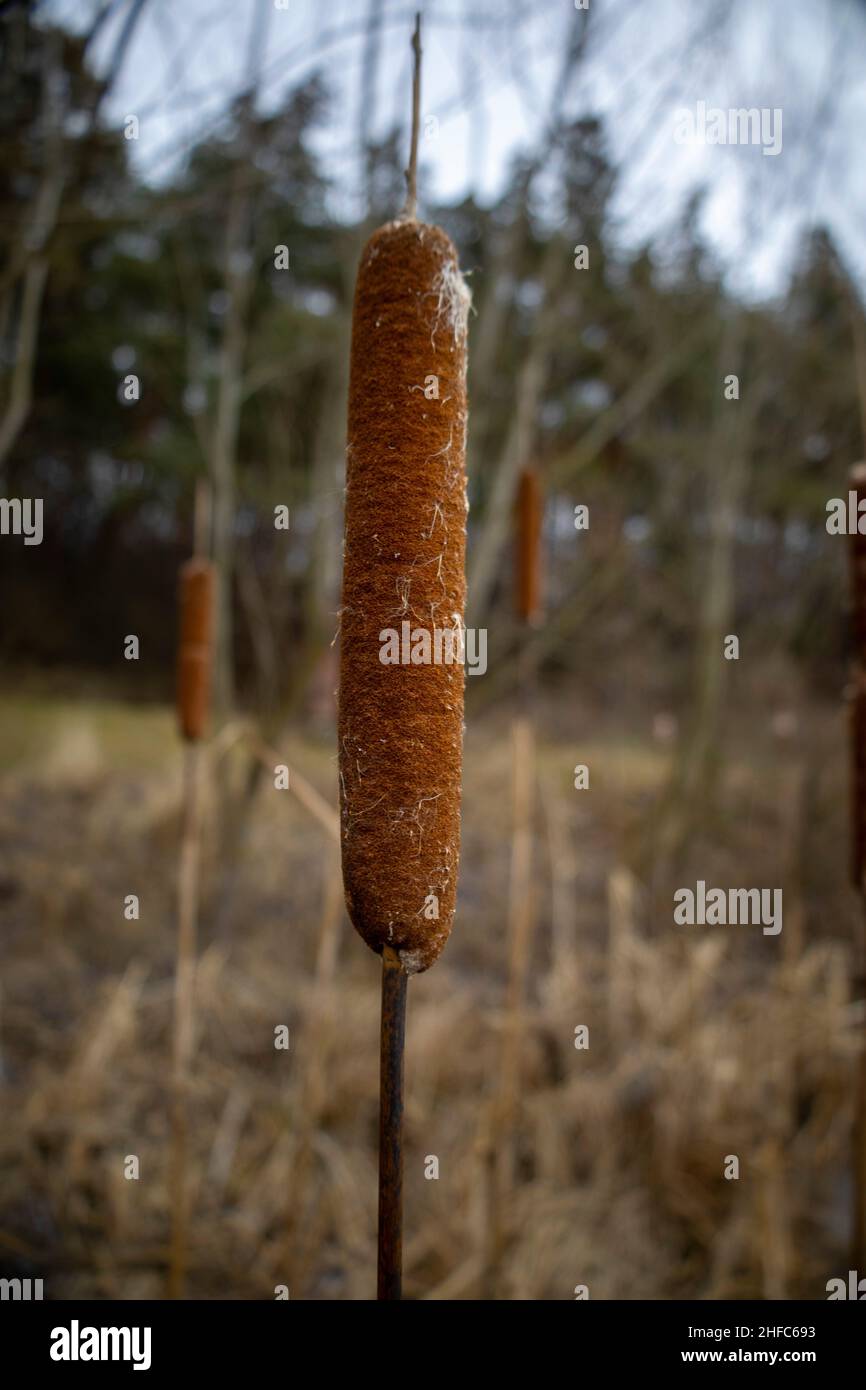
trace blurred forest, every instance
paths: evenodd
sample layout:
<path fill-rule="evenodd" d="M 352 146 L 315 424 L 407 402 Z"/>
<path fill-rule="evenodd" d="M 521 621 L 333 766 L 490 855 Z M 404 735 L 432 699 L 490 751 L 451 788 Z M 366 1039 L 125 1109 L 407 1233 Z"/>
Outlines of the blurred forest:
<path fill-rule="evenodd" d="M 174 651 L 172 613 L 176 566 L 189 547 L 193 480 L 209 473 L 216 491 L 216 546 L 230 592 L 231 644 L 222 661 L 225 700 L 235 675 L 241 699 L 263 711 L 291 710 L 308 690 L 312 666 L 336 631 L 348 328 L 356 258 L 365 233 L 393 214 L 402 197 L 405 130 L 365 149 L 369 210 L 364 226 L 344 226 L 325 215 L 326 168 L 310 154 L 309 133 L 328 117 L 327 79 L 319 73 L 291 92 L 278 112 L 260 117 L 250 96 L 237 101 L 232 132 L 201 141 L 175 179 L 157 189 L 136 182 L 127 155 L 132 143 L 98 120 L 103 87 L 88 74 L 85 39 L 44 28 L 14 7 L 4 20 L 2 131 L 4 394 L 0 454 L 7 495 L 45 498 L 45 544 L 21 558 L 9 545 L 0 554 L 6 604 L 1 639 L 4 662 L 122 674 L 118 634 L 139 632 L 146 658 L 134 673 L 135 688 L 168 692 Z M 497 692 L 508 689 L 511 645 L 510 520 L 516 475 L 531 459 L 547 488 L 549 625 L 533 646 L 533 662 L 548 674 L 569 671 L 594 684 L 617 671 L 618 653 L 639 641 L 646 663 L 672 691 L 689 689 L 686 668 L 702 630 L 737 630 L 750 650 L 780 649 L 825 690 L 838 684 L 844 641 L 840 548 L 825 544 L 823 509 L 862 450 L 846 276 L 828 232 L 818 224 L 803 239 L 785 296 L 753 306 L 734 301 L 697 233 L 699 198 L 691 201 L 667 244 L 622 251 L 607 216 L 617 178 L 598 119 L 558 119 L 565 89 L 577 80 L 584 27 L 577 21 L 542 151 L 518 161 L 498 203 L 428 209 L 455 238 L 473 290 L 470 554 L 472 621 L 490 629 Z M 720 384 L 730 371 L 749 384 L 747 407 L 726 413 Z M 588 504 L 594 525 L 575 537 L 573 504 Z M 273 530 L 273 507 L 291 508 L 291 538 Z M 574 242 L 591 247 L 591 274 L 574 270 Z M 140 379 L 140 400 L 125 400 L 123 382 L 130 371 Z M 275 269 L 275 247 L 288 247 L 290 269 Z"/>
<path fill-rule="evenodd" d="M 702 191 L 687 199 L 670 234 L 636 246 L 622 238 L 613 207 L 620 176 L 603 118 L 573 100 L 593 51 L 594 15 L 575 11 L 538 148 L 516 155 L 497 198 L 431 207 L 420 175 L 422 215 L 453 236 L 473 293 L 469 379 L 469 624 L 489 630 L 488 674 L 468 681 L 465 837 L 457 924 L 443 964 L 419 985 L 409 1044 L 411 1164 L 430 1151 L 452 1160 L 453 1186 L 410 1180 L 409 1295 L 567 1297 L 586 1276 L 596 1297 L 822 1297 L 823 1278 L 845 1270 L 854 1031 L 862 1025 L 862 947 L 845 858 L 846 545 L 825 531 L 827 499 L 846 493 L 848 467 L 863 455 L 866 383 L 861 295 L 821 216 L 803 226 L 783 293 L 742 298 L 701 232 Z M 0 1261 L 88 1297 L 159 1296 L 165 1237 L 163 1195 L 133 1196 L 114 1170 L 130 1146 L 159 1167 L 164 1135 L 159 1059 L 167 1049 L 179 758 L 172 725 L 178 567 L 191 551 L 194 483 L 210 479 L 219 585 L 219 638 L 201 972 L 197 1144 L 200 1241 L 191 1283 L 200 1296 L 264 1296 L 285 1275 L 301 1297 L 367 1297 L 374 1230 L 375 978 L 342 920 L 330 820 L 349 330 L 356 263 L 366 236 L 402 204 L 407 125 L 377 139 L 362 119 L 355 142 L 367 213 L 351 222 L 333 212 L 334 170 L 313 139 L 334 116 L 328 57 L 268 110 L 257 99 L 257 7 L 251 5 L 247 89 L 164 180 L 146 181 L 130 159 L 133 141 L 103 113 L 149 0 L 125 6 L 104 80 L 95 78 L 91 52 L 115 6 L 97 6 L 91 30 L 75 34 L 23 3 L 0 9 L 0 472 L 3 497 L 44 498 L 43 544 L 0 543 L 3 1081 L 12 1122 L 0 1146 Z M 482 1193 L 507 970 L 501 938 L 509 870 L 509 718 L 525 680 L 534 685 L 538 727 L 535 937 L 508 1223 L 493 1275 Z M 714 880 L 786 886 L 784 957 L 759 938 L 674 940 L 668 919 L 672 884 Z M 513 506 L 519 474 L 532 464 L 544 486 L 544 621 L 527 634 L 514 616 Z M 261 763 L 233 743 L 241 724 L 285 754 L 311 795 L 274 813 Z M 273 1076 L 272 1022 L 286 1014 L 316 1045 L 290 1083 Z M 361 87 L 372 89 L 386 5 L 356 7 Z M 721 1157 L 755 1152 L 756 1185 L 721 1182 Z M 118 902 L 147 881 L 147 920 L 120 924 Z M 575 1074 L 574 1026 L 596 1029 L 589 1068 Z M 575 761 L 592 766 L 592 799 L 571 787 Z M 721 6 L 707 4 L 707 51 L 720 42 Z M 739 663 L 719 659 L 727 633 L 740 636 Z M 122 659 L 127 633 L 140 636 L 141 660 Z M 722 394 L 729 373 L 741 382 L 736 406 Z M 575 531 L 574 506 L 589 507 L 589 529 Z M 590 271 L 575 268 L 576 244 L 589 247 Z M 290 530 L 274 529 L 278 505 L 290 507 Z"/>

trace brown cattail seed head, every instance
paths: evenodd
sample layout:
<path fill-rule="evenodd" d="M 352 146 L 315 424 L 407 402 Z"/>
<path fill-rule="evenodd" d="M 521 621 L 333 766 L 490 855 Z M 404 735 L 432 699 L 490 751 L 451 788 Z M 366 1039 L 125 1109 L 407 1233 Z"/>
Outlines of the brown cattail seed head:
<path fill-rule="evenodd" d="M 464 669 L 461 658 L 465 600 L 466 481 L 465 473 L 467 320 L 469 297 L 450 238 L 438 228 L 403 219 L 375 231 L 362 254 L 355 293 L 350 376 L 338 731 L 343 874 L 349 918 L 370 947 L 378 952 L 391 945 L 410 974 L 430 967 L 444 946 L 454 915 L 459 851 Z"/>
<path fill-rule="evenodd" d="M 200 558 L 192 558 L 183 565 L 180 574 L 180 622 L 177 675 L 177 709 L 182 736 L 188 740 L 202 739 L 206 727 L 209 708 L 213 642 L 213 622 L 215 577 L 213 564 Z"/>
<path fill-rule="evenodd" d="M 541 533 L 543 514 L 543 505 L 540 482 L 537 473 L 532 469 L 526 469 L 520 475 L 517 498 L 517 608 L 519 619 L 528 624 L 537 623 L 541 612 Z"/>
<path fill-rule="evenodd" d="M 854 886 L 863 887 L 863 874 L 866 867 L 866 537 L 856 529 L 849 536 L 851 622 L 853 641 L 853 674 L 849 710 L 849 723 L 851 758 L 850 790 L 851 800 L 851 875 Z M 858 506 L 857 514 L 859 522 L 859 503 L 866 498 L 866 463 L 859 463 L 851 469 L 848 488 L 856 494 Z"/>

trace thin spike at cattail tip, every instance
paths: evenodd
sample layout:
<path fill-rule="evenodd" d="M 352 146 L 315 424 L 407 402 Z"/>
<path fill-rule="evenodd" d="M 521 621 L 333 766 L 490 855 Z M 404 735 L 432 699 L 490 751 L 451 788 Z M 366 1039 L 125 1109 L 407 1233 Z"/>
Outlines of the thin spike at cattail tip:
<path fill-rule="evenodd" d="M 405 172 L 405 176 L 407 187 L 406 200 L 399 220 L 415 221 L 417 215 L 417 164 L 420 118 L 421 65 L 422 59 L 421 34 L 421 13 L 416 12 L 412 42 L 413 58 L 412 119 L 409 163 Z"/>

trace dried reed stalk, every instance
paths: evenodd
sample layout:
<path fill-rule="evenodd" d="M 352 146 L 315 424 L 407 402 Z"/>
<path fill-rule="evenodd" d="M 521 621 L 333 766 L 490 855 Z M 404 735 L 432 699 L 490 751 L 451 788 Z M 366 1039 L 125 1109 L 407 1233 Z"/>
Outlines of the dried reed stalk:
<path fill-rule="evenodd" d="M 612 869 L 607 881 L 608 927 L 607 983 L 608 987 L 607 1013 L 609 1034 L 613 1050 L 621 1054 L 628 1044 L 631 1033 L 630 1020 L 633 992 L 633 969 L 637 892 L 638 886 L 634 875 L 622 864 Z"/>
<path fill-rule="evenodd" d="M 532 837 L 533 788 L 535 761 L 533 726 L 527 717 L 519 717 L 512 725 L 512 829 L 508 908 L 508 970 L 498 1080 L 490 1114 L 488 1130 L 482 1147 L 485 1187 L 485 1229 L 481 1287 L 483 1298 L 494 1299 L 500 1290 L 500 1271 L 507 1237 L 505 1215 L 515 1175 L 516 1125 L 519 1113 L 521 1051 L 525 1033 L 524 1020 L 527 980 L 533 930 Z"/>

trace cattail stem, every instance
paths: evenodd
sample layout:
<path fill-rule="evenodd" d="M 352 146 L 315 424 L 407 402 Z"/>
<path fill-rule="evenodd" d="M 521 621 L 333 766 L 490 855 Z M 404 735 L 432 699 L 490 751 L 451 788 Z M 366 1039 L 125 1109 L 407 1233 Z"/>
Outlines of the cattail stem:
<path fill-rule="evenodd" d="M 168 1289 L 170 1298 L 182 1298 L 184 1291 L 187 1263 L 189 1199 L 187 1173 L 187 1113 L 189 1074 L 194 1034 L 194 996 L 200 849 L 201 751 L 198 742 L 192 741 L 186 745 L 184 764 L 183 824 L 179 880 L 177 952 L 175 982 L 172 1072 L 171 1163 L 171 1204 L 172 1218 Z"/>
<path fill-rule="evenodd" d="M 866 917 L 866 771 L 866 540 L 855 530 L 849 544 L 853 649 L 852 688 L 850 694 L 849 726 L 850 740 L 851 875 L 853 884 L 859 891 Z M 866 1267 L 866 1037 L 861 1037 L 861 1047 L 855 1084 L 852 1157 L 855 1208 L 853 1216 L 852 1259 L 855 1268 Z M 866 463 L 860 462 L 851 469 L 848 488 L 856 494 L 858 505 L 866 495 Z M 857 983 L 861 988 L 865 979 L 862 967 L 857 970 Z M 862 962 L 864 946 L 861 938 L 858 954 Z M 861 321 L 855 315 L 855 326 Z"/>
<path fill-rule="evenodd" d="M 212 513 L 212 501 L 210 485 L 207 479 L 201 477 L 196 480 L 194 499 L 193 534 L 193 552 L 196 557 L 203 558 L 210 552 L 210 536 Z"/>
<path fill-rule="evenodd" d="M 866 1269 L 866 1045 L 861 1045 L 857 1071 L 857 1087 L 855 1099 L 854 1142 L 855 1182 L 855 1203 L 852 1266 L 860 1271 Z"/>
<path fill-rule="evenodd" d="M 383 951 L 380 1074 L 378 1240 L 378 1300 L 399 1301 L 402 1296 L 402 1197 L 403 1175 L 403 1098 L 405 1023 L 408 976 L 394 951 L 387 947 Z"/>

